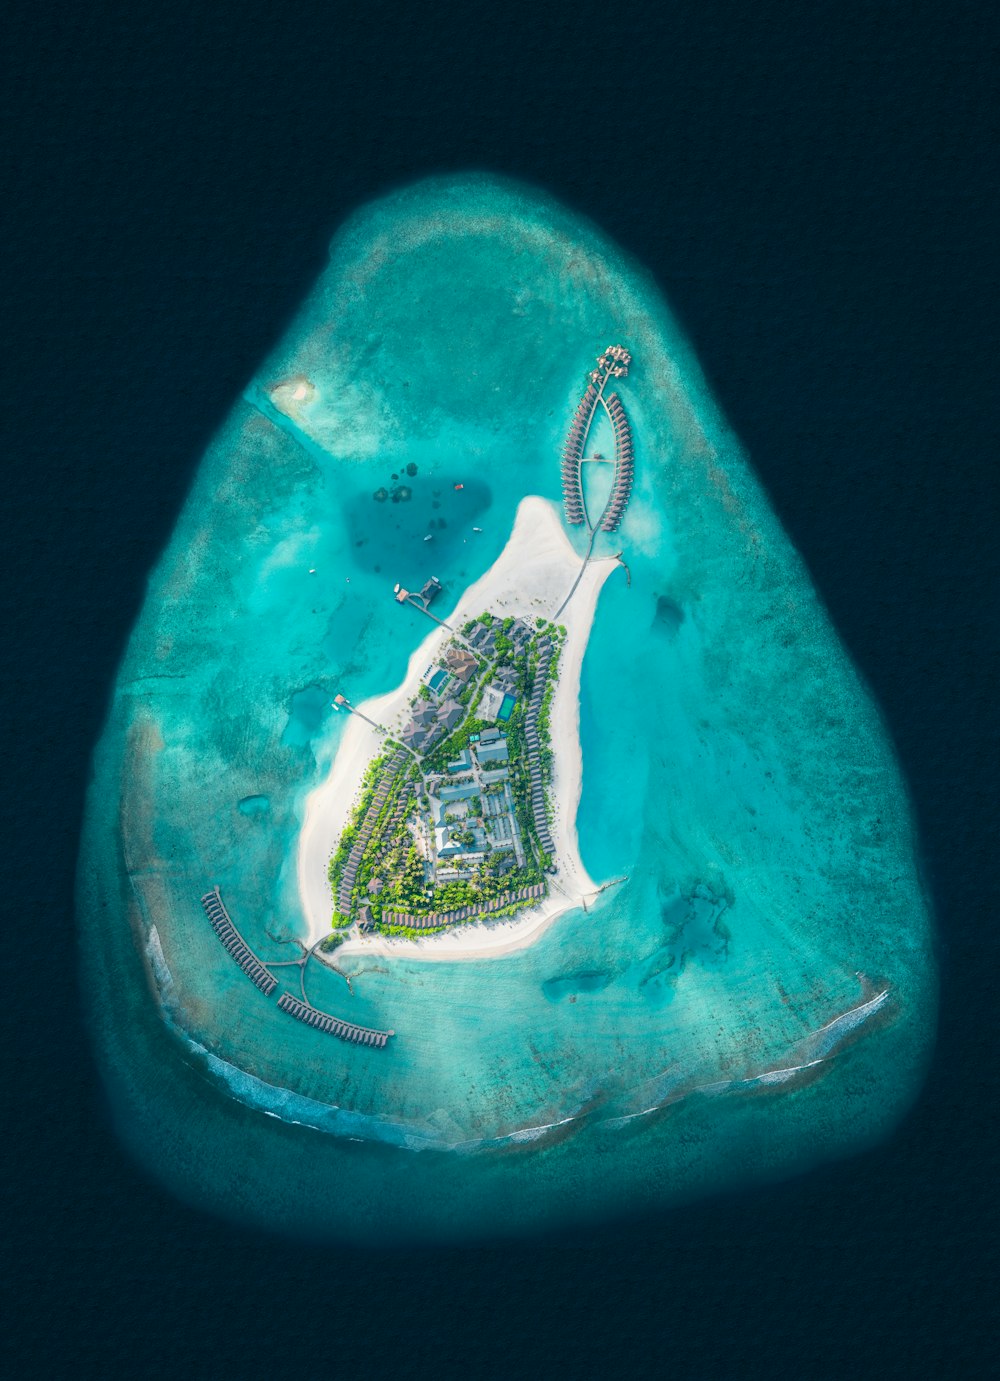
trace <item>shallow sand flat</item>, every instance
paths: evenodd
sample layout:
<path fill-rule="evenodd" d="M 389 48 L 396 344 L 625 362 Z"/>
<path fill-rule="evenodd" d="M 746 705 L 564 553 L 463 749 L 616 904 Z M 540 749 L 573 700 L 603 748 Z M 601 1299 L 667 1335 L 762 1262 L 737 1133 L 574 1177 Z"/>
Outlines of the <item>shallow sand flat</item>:
<path fill-rule="evenodd" d="M 618 565 L 613 559 L 592 560 L 559 620 L 567 632 L 550 719 L 553 754 L 553 791 L 559 804 L 552 828 L 558 871 L 548 898 L 522 915 L 483 925 L 468 924 L 417 941 L 376 935 L 350 938 L 336 951 L 338 967 L 350 956 L 363 954 L 450 961 L 503 956 L 532 943 L 559 916 L 599 892 L 580 858 L 576 830 L 576 811 L 582 788 L 582 760 L 579 733 L 579 684 L 581 667 L 601 587 Z M 505 616 L 553 618 L 580 572 L 581 560 L 567 539 L 557 509 L 549 502 L 533 495 L 521 501 L 509 541 L 492 567 L 463 593 L 448 621 L 454 629 L 486 610 Z M 327 780 L 308 797 L 298 855 L 299 890 L 308 927 L 305 943 L 313 945 L 330 931 L 332 900 L 326 865 L 348 820 L 366 768 L 380 748 L 384 736 L 358 715 L 352 715 Z M 419 676 L 452 634 L 436 626 L 411 657 L 404 682 L 392 692 L 368 699 L 356 708 L 368 718 L 396 732 L 419 685 Z"/>

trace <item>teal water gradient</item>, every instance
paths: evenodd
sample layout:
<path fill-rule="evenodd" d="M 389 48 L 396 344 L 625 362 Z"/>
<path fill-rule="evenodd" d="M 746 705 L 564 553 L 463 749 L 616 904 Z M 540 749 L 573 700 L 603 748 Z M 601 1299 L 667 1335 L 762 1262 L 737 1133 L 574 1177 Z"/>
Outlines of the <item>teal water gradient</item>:
<path fill-rule="evenodd" d="M 329 270 L 210 448 L 131 639 L 96 759 L 79 874 L 84 978 L 118 1126 L 134 1151 L 179 1193 L 215 1209 L 291 1231 L 358 1238 L 489 1233 L 664 1202 L 852 1149 L 892 1127 L 914 1093 L 932 1034 L 936 1002 L 928 909 L 920 888 L 906 796 L 877 714 L 653 285 L 589 227 L 539 195 L 483 178 L 420 184 L 364 211 L 335 240 Z M 352 983 L 311 964 L 310 999 L 341 1017 L 398 1031 L 386 1051 L 351 1048 L 290 1020 L 254 989 L 221 949 L 197 902 L 217 882 L 238 925 L 262 958 L 291 959 L 302 924 L 295 855 L 305 796 L 326 775 L 344 725 L 329 708 L 338 689 L 356 702 L 397 685 L 427 623 L 391 600 L 393 582 L 444 581 L 441 612 L 499 555 L 525 493 L 557 499 L 559 444 L 596 352 L 616 339 L 635 357 L 622 391 L 636 435 L 636 486 L 622 531 L 601 550 L 625 549 L 631 579 L 617 571 L 602 592 L 580 685 L 584 783 L 578 824 L 582 857 L 593 878 L 629 877 L 589 911 L 567 913 L 529 949 L 501 959 L 461 964 L 365 958 L 351 968 Z M 318 390 L 294 423 L 273 405 L 274 387 L 303 376 Z M 405 484 L 408 500 L 374 499 Z"/>

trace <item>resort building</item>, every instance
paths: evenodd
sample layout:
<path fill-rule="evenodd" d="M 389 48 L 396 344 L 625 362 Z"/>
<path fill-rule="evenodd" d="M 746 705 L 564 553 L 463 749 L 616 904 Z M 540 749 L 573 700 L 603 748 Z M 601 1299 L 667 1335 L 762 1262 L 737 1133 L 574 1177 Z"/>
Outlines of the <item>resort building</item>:
<path fill-rule="evenodd" d="M 477 621 L 467 636 L 467 642 L 476 652 L 485 657 L 492 657 L 495 652 L 496 640 L 496 629 L 492 626 L 488 627 Z"/>
<path fill-rule="evenodd" d="M 476 657 L 465 648 L 455 647 L 449 649 L 445 656 L 445 664 L 449 672 L 460 684 L 465 685 L 474 674 L 478 665 Z"/>
<path fill-rule="evenodd" d="M 437 716 L 438 723 L 448 732 L 454 729 L 462 720 L 465 716 L 465 711 L 462 705 L 452 699 L 448 699 L 440 705 Z"/>
<path fill-rule="evenodd" d="M 507 762 L 509 757 L 508 748 L 506 740 L 501 738 L 494 742 L 480 742 L 476 749 L 476 755 L 480 764 L 486 763 Z"/>
<path fill-rule="evenodd" d="M 428 739 L 428 729 L 412 719 L 402 731 L 400 737 L 404 745 L 414 751 L 420 751 Z"/>
<path fill-rule="evenodd" d="M 473 780 L 468 782 L 442 786 L 436 793 L 441 803 L 471 799 L 479 794 L 479 788 Z"/>
<path fill-rule="evenodd" d="M 490 684 L 484 691 L 476 712 L 478 718 L 488 720 L 494 720 L 498 718 L 505 698 L 505 690 L 494 684 Z"/>

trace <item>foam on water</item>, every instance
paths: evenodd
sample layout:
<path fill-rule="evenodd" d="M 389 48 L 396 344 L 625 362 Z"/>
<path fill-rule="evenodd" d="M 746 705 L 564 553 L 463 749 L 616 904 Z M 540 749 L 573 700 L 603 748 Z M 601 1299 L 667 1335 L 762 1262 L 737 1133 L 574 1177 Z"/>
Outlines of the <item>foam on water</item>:
<path fill-rule="evenodd" d="M 518 1230 L 677 1198 L 856 1148 L 890 1127 L 913 1096 L 934 1028 L 935 984 L 906 796 L 878 715 L 652 284 L 590 228 L 542 197 L 489 179 L 424 183 L 365 210 L 336 238 L 329 267 L 281 346 L 250 383 L 206 457 L 129 645 L 96 759 L 79 872 L 83 971 L 98 1044 L 123 1137 L 177 1192 L 211 1208 L 293 1231 L 367 1238 Z M 558 499 L 560 440 L 597 351 L 615 339 L 631 348 L 635 363 L 621 389 L 636 435 L 636 484 L 622 531 L 601 550 L 625 549 L 631 579 L 618 572 L 602 592 L 580 684 L 584 779 L 578 824 L 582 857 L 593 878 L 628 877 L 589 911 L 569 912 L 523 953 L 467 964 L 364 958 L 344 977 L 312 963 L 308 991 L 316 1005 L 354 1022 L 397 1030 L 386 1051 L 348 1046 L 287 1018 L 245 980 L 207 925 L 197 898 L 217 882 L 241 931 L 264 960 L 294 959 L 303 928 L 294 863 L 305 798 L 330 768 L 344 724 L 329 705 L 338 690 L 356 702 L 397 685 L 427 623 L 391 599 L 393 582 L 443 581 L 442 614 L 500 553 L 525 493 Z"/>

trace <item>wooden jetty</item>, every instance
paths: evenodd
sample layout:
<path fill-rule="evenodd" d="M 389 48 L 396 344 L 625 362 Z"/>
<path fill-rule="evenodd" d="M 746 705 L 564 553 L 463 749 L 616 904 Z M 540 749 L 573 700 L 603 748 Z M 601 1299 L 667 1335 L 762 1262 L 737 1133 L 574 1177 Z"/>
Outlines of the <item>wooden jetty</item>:
<path fill-rule="evenodd" d="M 307 1002 L 299 1000 L 286 991 L 278 999 L 277 1006 L 293 1017 L 317 1029 L 350 1043 L 383 1048 L 395 1034 L 393 1030 L 384 1031 L 360 1026 L 339 1019 L 314 1007 Z"/>
<path fill-rule="evenodd" d="M 246 943 L 233 923 L 221 898 L 219 887 L 215 887 L 201 897 L 201 903 L 212 926 L 225 949 L 263 994 L 269 996 L 277 985 L 277 981 Z"/>

